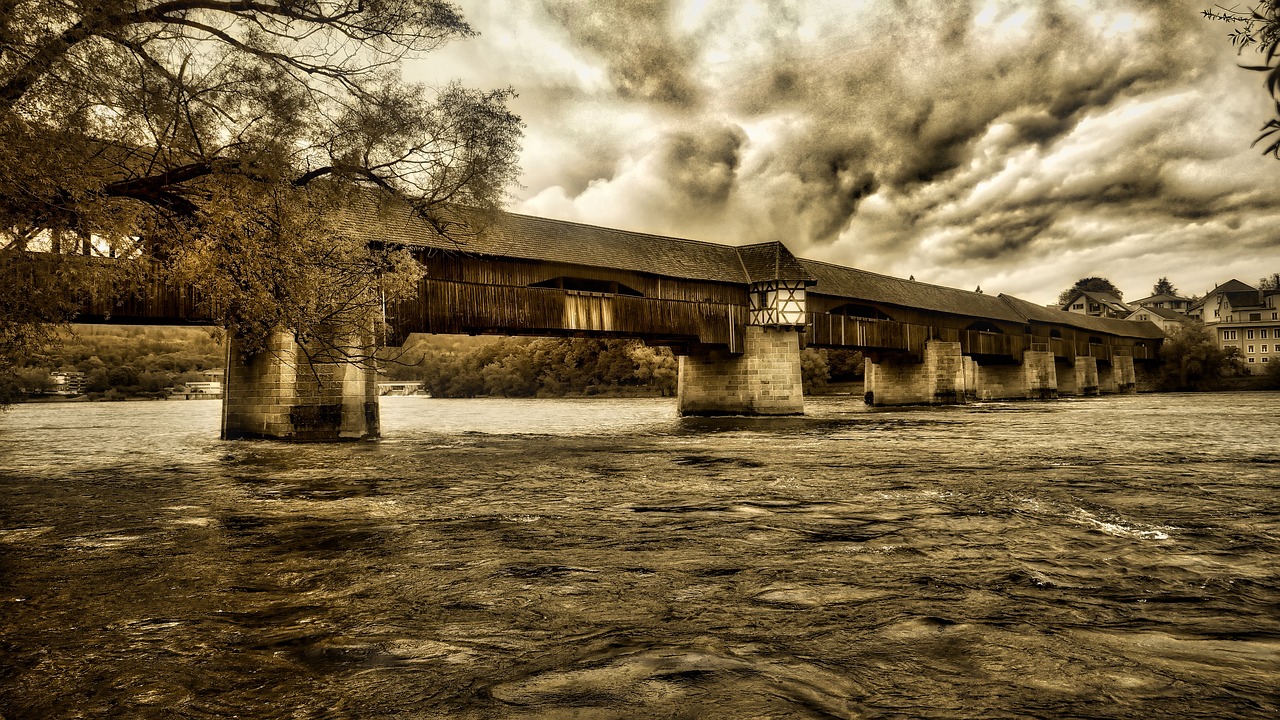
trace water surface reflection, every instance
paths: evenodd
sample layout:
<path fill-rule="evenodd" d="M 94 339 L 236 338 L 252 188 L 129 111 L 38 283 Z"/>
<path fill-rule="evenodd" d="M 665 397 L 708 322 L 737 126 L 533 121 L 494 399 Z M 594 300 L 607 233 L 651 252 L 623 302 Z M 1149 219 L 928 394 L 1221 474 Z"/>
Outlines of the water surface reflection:
<path fill-rule="evenodd" d="M 856 401 L 818 399 L 804 419 L 680 419 L 664 400 L 521 401 L 384 398 L 382 442 L 332 446 L 218 441 L 216 402 L 22 406 L 0 418 L 0 713 L 4 718 L 113 717 L 555 718 L 926 717 L 1276 717 L 1280 682 L 1280 595 L 1275 558 L 1280 545 L 1280 430 L 1263 419 L 1277 395 L 1146 396 L 917 410 L 869 410 Z"/>

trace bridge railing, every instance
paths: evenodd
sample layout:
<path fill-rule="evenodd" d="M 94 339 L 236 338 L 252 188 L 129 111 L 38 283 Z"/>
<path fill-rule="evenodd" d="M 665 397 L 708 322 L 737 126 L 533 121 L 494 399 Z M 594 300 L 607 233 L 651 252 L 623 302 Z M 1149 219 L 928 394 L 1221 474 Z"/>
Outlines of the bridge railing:
<path fill-rule="evenodd" d="M 960 342 L 962 354 L 1003 356 L 1020 359 L 1034 345 L 1051 350 L 1055 356 L 1073 360 L 1077 356 L 1092 357 L 1109 363 L 1117 356 L 1131 356 L 1136 360 L 1155 359 L 1157 351 L 1154 343 L 1121 339 L 1113 342 L 1095 343 L 1058 338 L 1047 338 L 947 328 L 876 319 L 852 317 L 826 313 L 810 312 L 808 316 L 807 344 L 817 347 L 844 347 L 871 350 L 895 350 L 919 355 L 929 340 Z"/>
<path fill-rule="evenodd" d="M 845 347 L 872 350 L 898 350 L 918 355 L 923 352 L 926 343 L 931 340 L 960 343 L 963 354 L 1008 356 L 1020 358 L 1030 343 L 1025 337 L 997 333 L 948 328 L 886 320 L 852 317 L 834 314 L 810 312 L 808 316 L 808 344 L 817 347 Z"/>
<path fill-rule="evenodd" d="M 423 278 L 417 297 L 388 308 L 388 320 L 398 341 L 413 332 L 462 334 L 471 333 L 495 333 L 517 335 L 572 335 L 639 338 L 662 342 L 693 342 L 723 346 L 735 352 L 743 351 L 742 329 L 747 321 L 748 308 L 725 303 L 670 300 L 544 288 L 492 285 Z"/>
<path fill-rule="evenodd" d="M 1067 340 L 1060 338 L 1052 338 L 1049 343 L 1055 356 L 1072 361 L 1077 357 L 1091 357 L 1104 362 L 1112 362 L 1116 356 L 1130 356 L 1137 360 L 1155 360 L 1158 356 L 1158 348 L 1155 342 L 1147 341 L 1135 341 L 1131 344 L 1123 341 L 1114 344 Z"/>

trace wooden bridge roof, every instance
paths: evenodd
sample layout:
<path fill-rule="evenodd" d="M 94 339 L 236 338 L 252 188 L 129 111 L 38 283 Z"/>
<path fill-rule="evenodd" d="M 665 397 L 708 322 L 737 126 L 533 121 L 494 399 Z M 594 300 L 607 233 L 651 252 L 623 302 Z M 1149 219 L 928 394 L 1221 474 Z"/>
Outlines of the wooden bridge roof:
<path fill-rule="evenodd" d="M 802 259 L 800 263 L 818 280 L 808 291 L 812 293 L 927 310 L 962 316 L 1009 321 L 1021 324 L 1026 319 L 996 296 L 945 287 L 822 262 Z"/>
<path fill-rule="evenodd" d="M 1165 338 L 1164 332 L 1152 322 L 1098 317 L 1052 309 L 1011 296 L 1002 294 L 998 297 L 1009 305 L 1014 311 L 1024 316 L 1029 322 L 1065 326 L 1081 330 L 1123 337 L 1149 339 Z"/>
<path fill-rule="evenodd" d="M 371 240 L 412 247 L 424 247 L 479 255 L 610 268 L 683 279 L 741 284 L 778 278 L 812 281 L 798 261 L 781 243 L 765 243 L 742 247 L 648 234 L 504 212 L 488 216 L 458 208 L 445 210 L 443 220 L 460 228 L 452 237 L 444 237 L 403 202 L 365 195 L 363 207 L 353 207 L 344 214 L 344 230 Z"/>

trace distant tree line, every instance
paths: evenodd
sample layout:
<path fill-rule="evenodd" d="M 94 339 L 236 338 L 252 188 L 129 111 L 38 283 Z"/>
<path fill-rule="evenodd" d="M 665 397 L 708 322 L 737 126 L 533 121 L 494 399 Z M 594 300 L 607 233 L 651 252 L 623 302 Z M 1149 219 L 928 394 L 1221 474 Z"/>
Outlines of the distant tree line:
<path fill-rule="evenodd" d="M 385 348 L 380 372 L 387 380 L 418 381 L 435 397 L 675 396 L 679 361 L 668 348 L 648 346 L 639 341 L 568 338 L 474 338 L 463 336 L 413 336 L 403 348 Z M 201 371 L 223 367 L 226 353 L 215 337 L 203 329 L 81 325 L 60 338 L 46 353 L 29 357 L 0 379 L 0 401 L 10 402 L 51 393 L 55 388 L 52 373 L 74 371 L 85 373 L 86 393 L 93 399 L 118 399 L 166 396 L 168 389 L 187 382 L 205 380 Z M 862 379 L 863 355 L 854 351 L 804 349 L 801 354 L 802 376 L 806 393 L 823 393 L 834 383 L 856 382 Z"/>
<path fill-rule="evenodd" d="M 403 348 L 389 355 L 382 371 L 391 380 L 420 381 L 434 397 L 551 397 L 608 395 L 674 396 L 677 388 L 678 360 L 668 348 L 648 346 L 639 341 L 560 338 L 445 339 L 416 337 Z M 805 349 L 802 354 L 802 371 L 806 392 L 820 392 L 833 382 L 848 382 L 861 378 L 863 356 L 855 352 Z"/>
<path fill-rule="evenodd" d="M 141 396 L 159 397 L 166 394 L 165 390 L 179 384 L 205 379 L 200 371 L 223 367 L 225 351 L 207 330 L 191 328 L 162 328 L 127 326 L 91 326 L 81 325 L 64 334 L 40 354 L 26 356 L 11 371 L 0 374 L 0 404 L 52 392 L 55 387 L 51 373 L 73 371 L 85 373 L 86 392 L 93 398 L 114 399 Z"/>

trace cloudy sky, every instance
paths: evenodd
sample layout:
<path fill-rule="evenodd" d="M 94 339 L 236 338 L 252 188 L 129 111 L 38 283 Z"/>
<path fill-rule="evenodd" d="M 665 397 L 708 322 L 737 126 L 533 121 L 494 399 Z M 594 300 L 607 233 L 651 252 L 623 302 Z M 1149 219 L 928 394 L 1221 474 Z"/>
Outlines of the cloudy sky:
<path fill-rule="evenodd" d="M 458 0 L 480 37 L 451 45 L 410 67 L 411 76 L 436 85 L 454 77 L 480 89 L 510 86 L 520 95 L 513 107 L 527 122 L 522 180 L 508 209 L 528 214 L 731 244 L 779 240 L 799 255 L 954 287 L 1007 293 L 1045 304 L 1082 275 L 1108 276 L 1131 300 L 1147 296 L 1158 277 L 1167 276 L 1185 294 L 1199 294 L 1233 277 L 1250 283 L 1280 269 L 1280 163 L 1249 146 L 1272 111 L 1259 74 L 1240 69 L 1224 25 L 1200 17 L 1205 0 Z"/>

